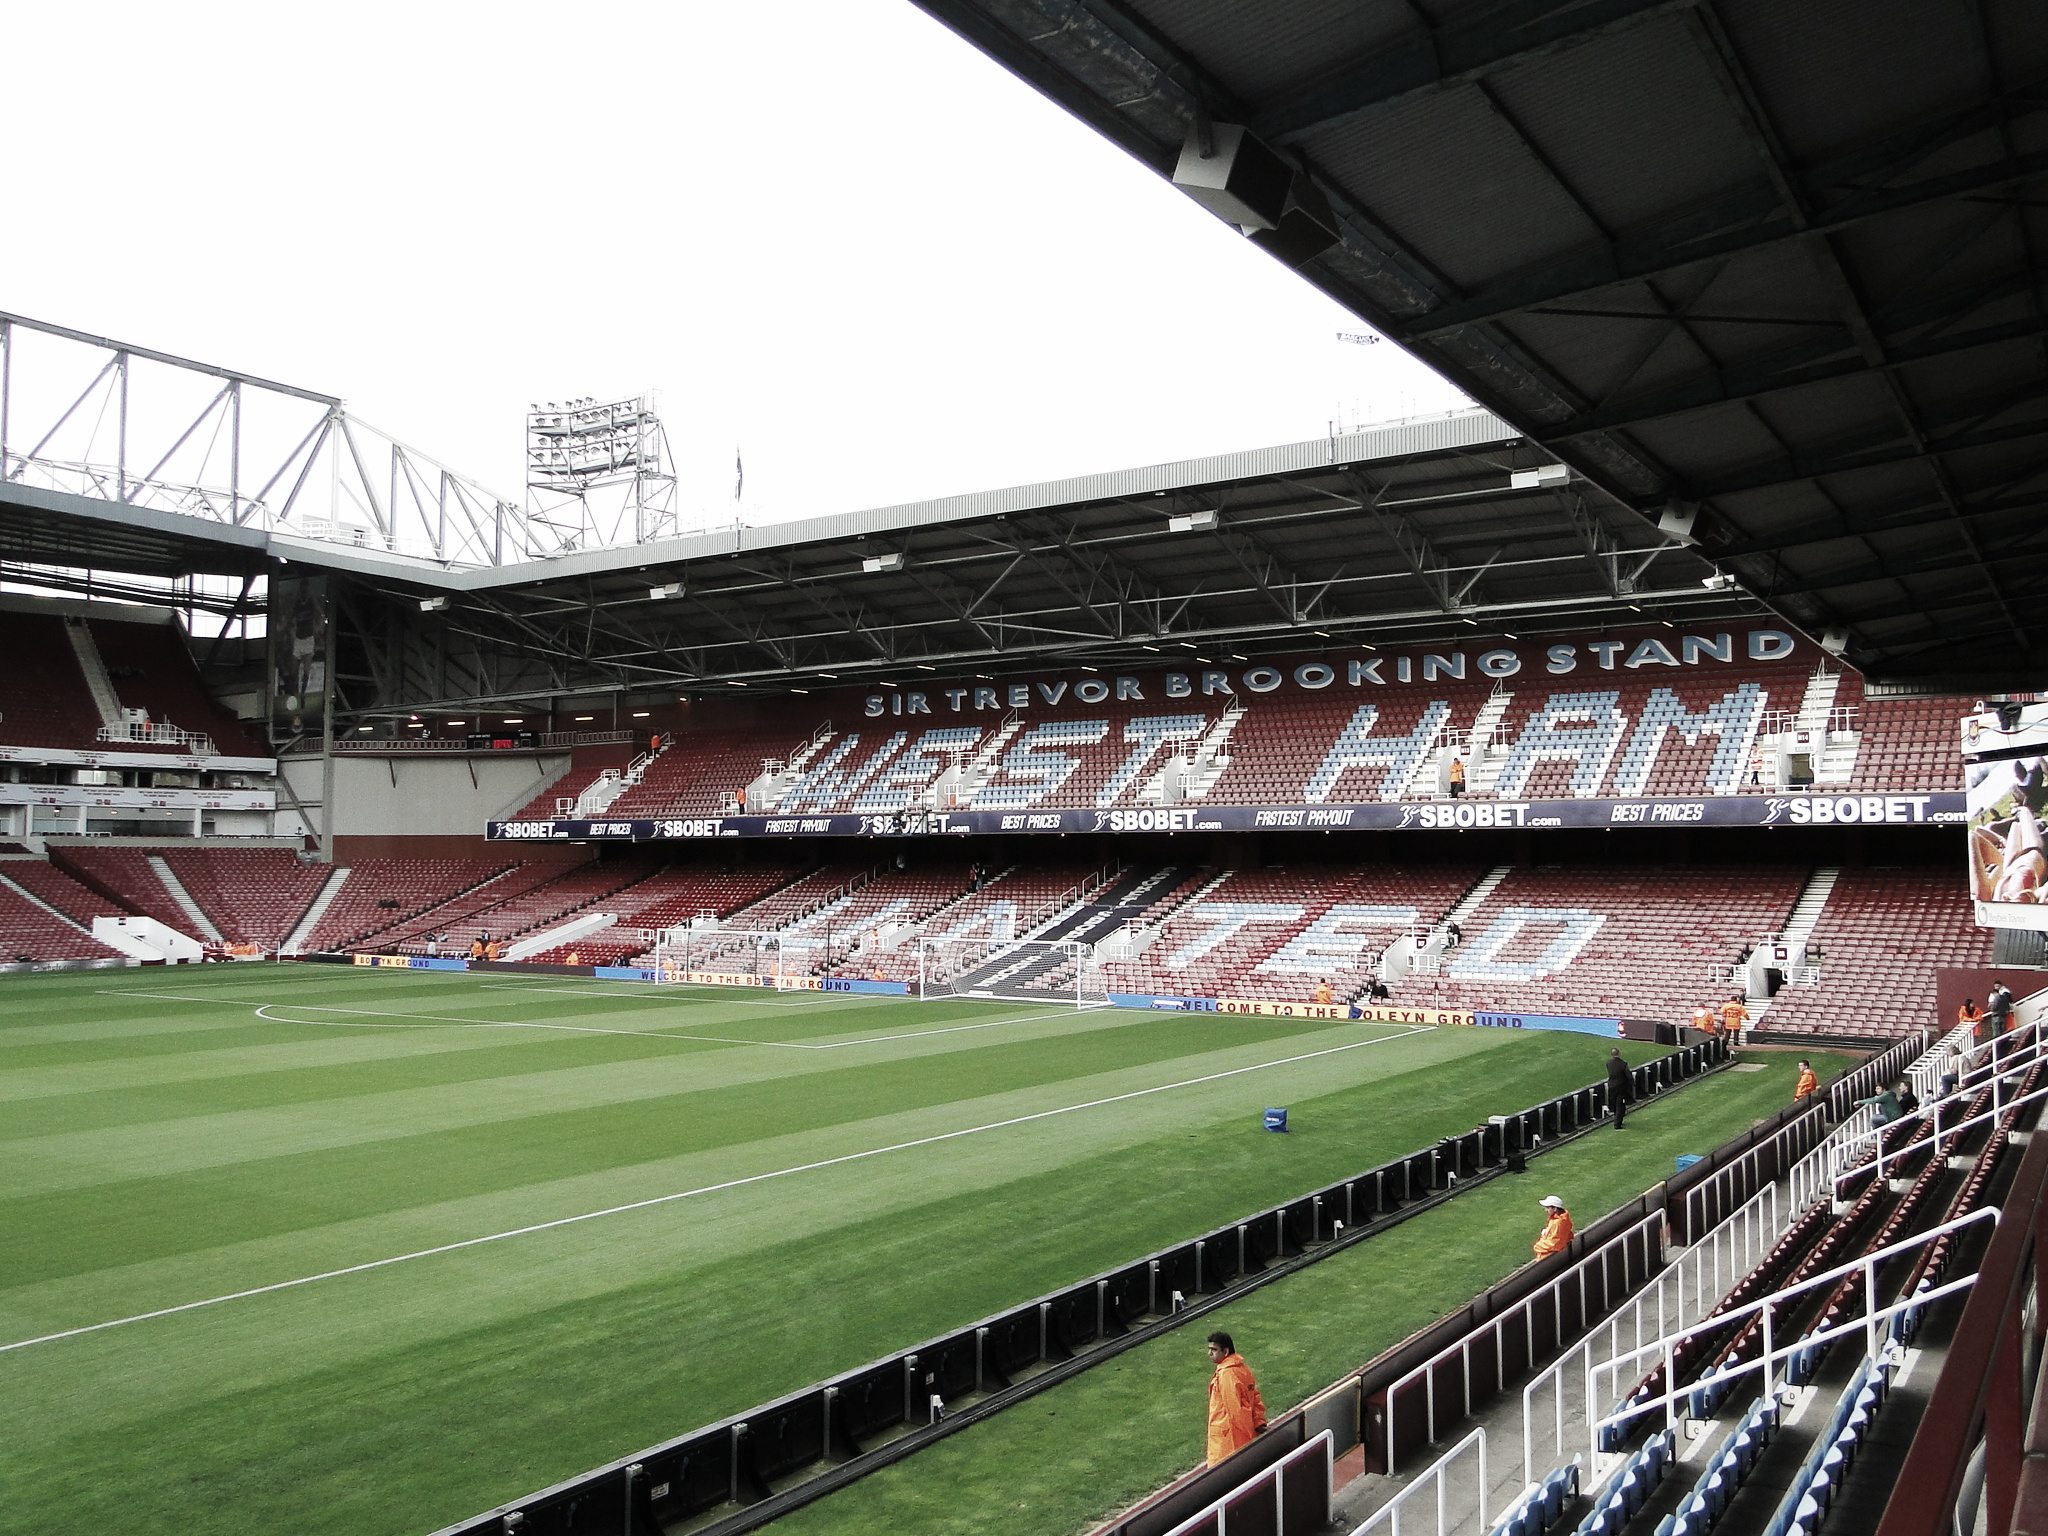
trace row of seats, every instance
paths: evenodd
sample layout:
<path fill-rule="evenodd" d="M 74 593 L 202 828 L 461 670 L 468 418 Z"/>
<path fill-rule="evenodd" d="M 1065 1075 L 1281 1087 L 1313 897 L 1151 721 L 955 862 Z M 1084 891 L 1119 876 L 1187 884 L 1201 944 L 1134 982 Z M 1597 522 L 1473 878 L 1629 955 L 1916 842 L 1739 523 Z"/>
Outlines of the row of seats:
<path fill-rule="evenodd" d="M 1936 967 L 1988 967 L 1992 962 L 1993 930 L 1977 927 L 1966 889 L 1953 873 L 1944 869 L 1846 870 L 1837 881 L 1808 942 L 1820 955 L 1818 985 L 1786 987 L 1777 994 L 1759 1024 L 1772 1031 L 1826 1035 L 1881 1035 L 1909 1033 L 1934 1021 Z"/>
<path fill-rule="evenodd" d="M 1778 1429 L 1780 1409 L 1777 1397 L 1759 1397 L 1716 1450 L 1693 1488 L 1683 1499 L 1677 1511 L 1658 1526 L 1657 1536 L 1708 1536 L 1747 1475 L 1752 1470 Z"/>
<path fill-rule="evenodd" d="M 325 952 L 355 947 L 373 939 L 382 945 L 424 936 L 438 918 L 459 916 L 497 902 L 551 878 L 562 866 L 554 864 L 525 864 L 496 856 L 472 859 L 363 859 L 351 861 L 346 877 L 305 943 L 308 949 Z"/>
<path fill-rule="evenodd" d="M 1843 1391 L 1805 1462 L 1764 1530 L 1763 1536 L 1811 1536 L 1820 1527 L 1883 1403 L 1899 1357 L 1889 1348 L 1877 1359 L 1867 1359 Z"/>
<path fill-rule="evenodd" d="M 121 952 L 101 943 L 76 925 L 49 913 L 8 886 L 0 885 L 0 964 L 24 960 L 44 961 L 106 959 L 121 959 Z M 11 860 L 0 866 L 0 875 L 11 877 L 17 864 L 27 862 Z"/>
<path fill-rule="evenodd" d="M 1619 1468 L 1606 1486 L 1596 1495 L 1593 1508 L 1575 1530 L 1574 1536 L 1616 1536 L 1638 1514 L 1675 1462 L 1675 1432 L 1669 1429 L 1657 1432 Z"/>
<path fill-rule="evenodd" d="M 224 939 L 231 943 L 256 944 L 272 952 L 285 942 L 329 879 L 331 866 L 301 861 L 290 849 L 229 849 L 224 848 L 167 849 L 160 855 L 196 904 L 207 914 Z"/>
<path fill-rule="evenodd" d="M 1560 1520 L 1566 1507 L 1575 1502 L 1579 1494 L 1580 1462 L 1576 1456 L 1571 1464 L 1555 1469 L 1526 1489 L 1488 1532 L 1488 1536 L 1541 1536 Z"/>
<path fill-rule="evenodd" d="M 988 772 L 963 806 L 1003 809 L 1128 806 L 1157 798 L 1156 780 L 1176 754 L 1195 757 L 1232 708 L 1241 710 L 1196 793 L 1202 803 L 1229 805 L 1352 803 L 1440 797 L 1439 756 L 1453 747 L 1465 761 L 1468 796 L 1520 799 L 1780 793 L 1763 738 L 1799 717 L 1811 696 L 1815 721 L 1827 703 L 1858 739 L 1846 781 L 1826 786 L 1845 792 L 1959 789 L 1956 722 L 1970 700 L 1865 701 L 1858 676 L 1781 663 L 1678 675 L 1659 668 L 1492 681 L 1444 682 L 1359 692 L 1349 688 L 1238 698 L 1222 694 L 1038 706 L 1007 728 L 993 712 L 864 718 L 834 731 L 828 722 L 686 729 L 611 810 L 622 817 L 731 813 L 766 761 L 786 763 L 822 730 L 826 736 L 775 807 L 788 813 L 883 811 L 918 800 L 951 761 L 983 761 Z M 551 815 L 553 797 L 588 780 L 580 775 L 538 798 L 530 810 Z"/>

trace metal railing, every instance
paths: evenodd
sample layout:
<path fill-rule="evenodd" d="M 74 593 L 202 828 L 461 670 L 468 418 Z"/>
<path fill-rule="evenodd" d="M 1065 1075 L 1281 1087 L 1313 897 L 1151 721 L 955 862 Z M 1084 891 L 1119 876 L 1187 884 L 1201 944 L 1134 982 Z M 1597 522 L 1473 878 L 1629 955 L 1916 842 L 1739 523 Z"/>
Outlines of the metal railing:
<path fill-rule="evenodd" d="M 373 737 L 338 736 L 333 745 L 336 752 L 460 753 L 473 750 L 465 738 Z M 576 746 L 619 744 L 641 740 L 645 733 L 628 730 L 566 731 L 538 733 L 535 750 L 553 751 Z"/>
<path fill-rule="evenodd" d="M 1406 1504 L 1426 1491 L 1434 1493 L 1434 1536 L 1451 1536 L 1463 1517 L 1453 1518 L 1449 1506 L 1449 1471 L 1468 1451 L 1476 1449 L 1479 1526 L 1483 1531 L 1488 1525 L 1485 1515 L 1487 1497 L 1491 1486 L 1488 1473 L 1487 1440 L 1485 1428 L 1478 1426 L 1429 1467 L 1416 1475 L 1407 1487 L 1353 1530 L 1350 1536 L 1367 1536 L 1383 1528 L 1392 1536 L 1402 1536 L 1401 1511 Z"/>
<path fill-rule="evenodd" d="M 1498 1383 L 1513 1374 L 1506 1369 L 1507 1331 L 1512 1322 L 1520 1337 L 1534 1345 L 1538 1307 L 1549 1309 L 1551 1338 L 1563 1339 L 1566 1290 L 1576 1289 L 1576 1316 L 1582 1323 L 1587 1314 L 1588 1274 L 1600 1270 L 1604 1295 L 1606 1270 L 1611 1256 L 1619 1252 L 1626 1266 L 1631 1242 L 1644 1251 L 1644 1264 L 1662 1264 L 1661 1241 L 1664 1217 L 1661 1209 L 1640 1219 L 1518 1303 L 1488 1319 L 1483 1326 L 1405 1372 L 1385 1388 L 1385 1466 L 1398 1467 L 1397 1404 L 1403 1390 L 1421 1380 L 1425 1394 L 1425 1419 L 1430 1440 L 1436 1439 L 1438 1378 L 1442 1367 L 1455 1359 L 1459 1365 L 1460 1400 L 1468 1410 L 1472 1401 L 1473 1347 L 1492 1348 L 1491 1380 Z"/>
<path fill-rule="evenodd" d="M 1567 1383 L 1576 1381 L 1582 1392 L 1579 1405 L 1586 1420 L 1594 1416 L 1592 1368 L 1601 1334 L 1606 1333 L 1606 1359 L 1619 1352 L 1622 1333 L 1628 1329 L 1640 1347 L 1651 1304 L 1655 1306 L 1654 1336 L 1666 1331 L 1672 1320 L 1697 1322 L 1711 1302 L 1722 1296 L 1759 1261 L 1785 1229 L 1777 1188 L 1771 1183 L 1698 1242 L 1523 1386 L 1522 1480 L 1525 1485 L 1536 1478 L 1536 1425 L 1539 1394 L 1549 1392 L 1552 1435 L 1547 1459 L 1561 1460 L 1566 1453 Z"/>
<path fill-rule="evenodd" d="M 1334 1462 L 1332 1433 L 1325 1429 L 1268 1468 L 1172 1528 L 1165 1536 L 1229 1536 L 1241 1529 L 1247 1532 L 1285 1532 L 1291 1529 L 1319 1529 L 1329 1522 Z M 1321 1494 L 1318 1503 L 1311 1508 L 1312 1519 L 1304 1520 L 1299 1512 L 1290 1517 L 1288 1510 L 1289 1473 L 1320 1460 L 1322 1475 L 1319 1486 L 1311 1483 L 1310 1496 Z"/>
<path fill-rule="evenodd" d="M 1977 1277 L 1974 1273 L 1906 1297 L 1883 1307 L 1877 1306 L 1876 1271 L 1885 1263 L 1921 1248 L 1946 1235 L 1999 1216 L 1999 1207 L 1987 1206 L 1879 1248 L 1746 1304 L 1715 1313 L 1710 1319 L 1596 1363 L 1588 1374 L 1591 1400 L 1616 1396 L 1620 1374 L 1645 1357 L 1660 1358 L 1667 1389 L 1659 1395 L 1620 1404 L 1617 1411 L 1596 1418 L 1588 1414 L 1588 1458 L 1591 1463 L 1603 1429 L 1636 1423 L 1662 1410 L 1666 1428 L 1676 1427 L 1678 1405 L 1701 1389 L 1705 1378 L 1680 1385 L 1674 1379 L 1677 1347 L 1704 1332 L 1717 1332 L 1754 1314 L 1761 1318 L 1762 1349 L 1757 1358 L 1737 1364 L 1710 1378 L 1717 1383 L 1761 1373 L 1760 1395 L 1777 1391 L 1776 1365 L 1781 1361 L 1858 1332 L 1864 1334 L 1867 1353 L 1876 1356 L 1887 1319 L 1970 1288 Z M 1788 1300 L 1855 1275 L 1862 1275 L 1866 1307 L 1860 1319 L 1799 1334 L 1781 1346 L 1773 1341 L 1775 1311 Z"/>
<path fill-rule="evenodd" d="M 214 739 L 205 733 L 189 731 L 166 722 L 141 721 L 114 725 L 102 725 L 97 731 L 95 740 L 112 743 L 131 743 L 182 746 L 202 755 L 216 755 Z"/>

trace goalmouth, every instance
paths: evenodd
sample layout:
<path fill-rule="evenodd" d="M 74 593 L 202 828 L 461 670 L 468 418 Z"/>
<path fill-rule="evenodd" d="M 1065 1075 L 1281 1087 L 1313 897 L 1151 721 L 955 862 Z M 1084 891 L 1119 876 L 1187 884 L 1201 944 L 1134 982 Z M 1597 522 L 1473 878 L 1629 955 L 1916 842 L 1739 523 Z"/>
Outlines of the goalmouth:
<path fill-rule="evenodd" d="M 1106 1006 L 1108 1002 L 1102 968 L 1088 943 L 1051 940 L 1011 940 L 982 937 L 926 937 L 919 940 L 920 993 L 927 999 L 954 997 L 1040 1003 L 1072 1003 L 1077 1007 Z"/>

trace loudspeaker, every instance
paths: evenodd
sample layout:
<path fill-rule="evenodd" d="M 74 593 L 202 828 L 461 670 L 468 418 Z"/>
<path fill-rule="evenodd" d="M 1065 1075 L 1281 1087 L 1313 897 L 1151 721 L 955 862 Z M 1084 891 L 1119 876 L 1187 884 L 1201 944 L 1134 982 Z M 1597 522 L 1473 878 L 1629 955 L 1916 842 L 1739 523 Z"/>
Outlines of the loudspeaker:
<path fill-rule="evenodd" d="M 1299 266 L 1337 242 L 1336 222 L 1326 199 L 1311 181 L 1240 125 L 1216 123 L 1210 129 L 1208 154 L 1203 154 L 1199 124 L 1191 127 L 1173 176 L 1174 183 L 1198 203 L 1241 230 L 1253 242 L 1291 266 Z"/>

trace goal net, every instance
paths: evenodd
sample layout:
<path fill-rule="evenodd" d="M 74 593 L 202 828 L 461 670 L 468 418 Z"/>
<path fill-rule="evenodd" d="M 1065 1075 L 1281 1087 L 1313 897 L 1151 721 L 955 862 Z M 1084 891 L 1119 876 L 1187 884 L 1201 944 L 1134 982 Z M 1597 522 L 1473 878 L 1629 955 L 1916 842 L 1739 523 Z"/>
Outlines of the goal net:
<path fill-rule="evenodd" d="M 1102 970 L 1089 944 L 1063 941 L 994 939 L 986 937 L 927 937 L 920 940 L 921 993 L 925 998 L 968 997 L 1030 1002 L 1070 1002 L 1080 1007 L 1107 1003 Z"/>
<path fill-rule="evenodd" d="M 780 935 L 772 931 L 702 929 L 681 926 L 665 931 L 653 952 L 658 981 L 669 983 L 703 982 L 722 985 L 776 985 L 785 968 L 799 968 L 804 958 L 799 952 L 784 956 Z"/>

